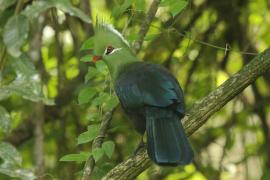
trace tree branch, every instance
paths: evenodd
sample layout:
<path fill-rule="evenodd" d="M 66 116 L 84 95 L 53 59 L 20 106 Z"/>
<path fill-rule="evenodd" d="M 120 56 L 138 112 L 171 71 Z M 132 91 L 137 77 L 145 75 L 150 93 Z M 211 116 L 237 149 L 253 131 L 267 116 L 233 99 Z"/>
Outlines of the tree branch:
<path fill-rule="evenodd" d="M 160 5 L 160 0 L 153 0 L 153 1 L 147 13 L 146 19 L 145 20 L 142 25 L 140 30 L 138 39 L 134 44 L 134 48 L 136 53 L 138 53 L 140 50 L 145 36 L 148 31 L 152 21 L 153 21 L 153 20 L 158 9 L 159 3 Z"/>
<path fill-rule="evenodd" d="M 106 113 L 103 117 L 100 130 L 98 136 L 94 139 L 92 147 L 92 151 L 97 148 L 101 148 L 103 141 L 107 133 L 107 131 L 109 128 L 112 117 L 112 116 L 114 109 L 113 110 Z M 95 165 L 95 161 L 93 157 L 94 156 L 90 156 L 86 162 L 84 168 L 84 170 L 82 180 L 89 180 L 92 173 L 94 169 Z"/>
<path fill-rule="evenodd" d="M 194 105 L 188 110 L 186 115 L 182 121 L 187 135 L 189 136 L 195 132 L 199 128 L 216 112 L 220 110 L 224 105 L 236 96 L 252 83 L 260 76 L 266 72 L 270 70 L 270 48 L 269 48 L 263 52 L 255 57 L 252 61 L 243 67 L 239 72 L 235 74 L 221 85 L 200 101 L 194 103 Z M 108 173 L 103 178 L 103 180 L 111 179 L 133 179 L 150 166 L 151 162 L 148 156 L 145 147 L 141 152 L 135 156 L 129 158 L 115 167 Z"/>

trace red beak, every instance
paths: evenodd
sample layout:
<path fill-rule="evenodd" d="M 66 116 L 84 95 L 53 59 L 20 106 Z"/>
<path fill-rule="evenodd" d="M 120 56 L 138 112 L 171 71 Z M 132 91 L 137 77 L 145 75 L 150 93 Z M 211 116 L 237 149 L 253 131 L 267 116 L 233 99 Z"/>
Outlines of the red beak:
<path fill-rule="evenodd" d="M 97 55 L 93 56 L 92 61 L 95 63 L 103 58 L 101 57 L 103 56 L 95 56 Z"/>

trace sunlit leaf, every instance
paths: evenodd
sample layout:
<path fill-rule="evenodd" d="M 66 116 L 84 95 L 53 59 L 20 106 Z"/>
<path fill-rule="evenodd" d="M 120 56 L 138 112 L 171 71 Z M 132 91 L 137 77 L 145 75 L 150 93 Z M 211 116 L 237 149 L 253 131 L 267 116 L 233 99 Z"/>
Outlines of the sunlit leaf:
<path fill-rule="evenodd" d="M 75 154 L 69 154 L 64 156 L 59 160 L 62 161 L 71 161 L 82 162 L 87 160 L 91 154 L 92 153 L 88 153 L 84 152 L 85 153 Z"/>
<path fill-rule="evenodd" d="M 97 68 L 89 67 L 88 66 L 88 71 L 86 75 L 85 76 L 85 83 L 86 83 L 91 79 L 95 77 L 98 73 L 96 69 Z"/>
<path fill-rule="evenodd" d="M 103 149 L 99 148 L 97 148 L 93 150 L 92 153 L 93 156 L 96 162 L 102 157 L 104 153 Z"/>
<path fill-rule="evenodd" d="M 16 1 L 17 0 L 0 0 L 0 12 L 13 5 Z"/>
<path fill-rule="evenodd" d="M 159 34 L 148 34 L 150 35 L 146 35 L 144 38 L 144 41 L 149 41 L 155 39 L 157 37 L 158 37 Z M 135 41 L 139 39 L 139 35 L 137 34 L 131 34 L 126 38 L 130 41 Z"/>
<path fill-rule="evenodd" d="M 95 88 L 89 87 L 84 87 L 86 88 L 81 89 L 79 93 L 78 100 L 79 104 L 82 104 L 90 102 L 91 99 L 95 96 L 97 92 Z"/>
<path fill-rule="evenodd" d="M 132 0 L 125 0 L 123 4 L 119 5 L 117 5 L 113 8 L 112 12 L 112 16 L 116 18 L 117 18 L 125 12 L 127 8 L 131 6 L 132 2 Z"/>
<path fill-rule="evenodd" d="M 85 62 L 91 62 L 92 61 L 92 57 L 94 56 L 91 55 L 86 55 L 82 57 L 81 56 L 80 61 Z"/>
<path fill-rule="evenodd" d="M 90 125 L 89 127 L 88 125 L 88 130 L 86 132 L 82 133 L 79 135 L 77 144 L 81 144 L 86 143 L 91 141 L 98 135 L 99 129 L 99 125 Z"/>
<path fill-rule="evenodd" d="M 110 98 L 106 103 L 106 109 L 110 110 L 116 107 L 119 103 L 119 101 L 117 97 L 115 96 L 114 96 L 110 97 Z"/>
<path fill-rule="evenodd" d="M 0 87 L 0 101 L 9 97 L 12 93 L 12 91 L 10 91 L 10 89 L 5 86 L 4 87 Z"/>
<path fill-rule="evenodd" d="M 53 3 L 52 3 L 48 1 L 33 1 L 32 4 L 27 6 L 22 12 L 22 14 L 23 14 L 29 18 L 31 19 L 33 18 L 37 18 L 40 14 L 48 9 L 53 7 Z"/>
<path fill-rule="evenodd" d="M 75 16 L 88 23 L 92 23 L 91 22 L 90 16 L 89 16 L 84 13 L 79 9 L 75 7 L 71 4 L 69 0 L 47 0 L 51 3 L 57 8 L 67 13 L 71 16 Z"/>
<path fill-rule="evenodd" d="M 159 34 L 148 34 L 150 35 L 146 35 L 144 39 L 144 41 L 149 41 L 153 40 L 159 36 Z"/>
<path fill-rule="evenodd" d="M 114 151 L 115 146 L 114 142 L 111 141 L 107 141 L 102 144 L 102 148 L 105 154 L 110 158 L 111 158 Z"/>
<path fill-rule="evenodd" d="M 31 170 L 18 168 L 18 167 L 9 166 L 9 165 L 2 164 L 0 167 L 0 173 L 10 176 L 10 177 L 19 178 L 23 180 L 32 180 L 36 179 L 35 175 L 34 174 Z"/>
<path fill-rule="evenodd" d="M 49 0 L 45 1 L 38 1 L 34 2 L 22 12 L 30 18 L 36 17 L 41 13 L 45 11 L 50 8 L 55 7 L 60 10 L 69 14 L 69 15 L 77 17 L 84 21 L 88 23 L 92 23 L 91 22 L 90 16 L 88 16 L 79 9 L 75 7 L 71 4 L 69 0 Z"/>
<path fill-rule="evenodd" d="M 128 41 L 134 41 L 139 39 L 139 35 L 137 34 L 131 34 L 126 37 Z"/>
<path fill-rule="evenodd" d="M 188 2 L 187 0 L 162 0 L 161 5 L 162 6 L 168 6 L 172 15 L 175 16 L 181 12 L 182 12 L 183 9 L 187 6 Z"/>
<path fill-rule="evenodd" d="M 10 116 L 6 109 L 4 107 L 0 106 L 0 128 L 3 132 L 7 133 L 10 129 Z"/>
<path fill-rule="evenodd" d="M 145 3 L 146 5 L 145 0 L 137 0 L 133 2 L 135 3 L 134 4 L 136 11 L 142 11 L 142 13 L 145 9 Z"/>
<path fill-rule="evenodd" d="M 31 61 L 29 60 L 27 56 L 23 55 L 18 58 L 11 58 L 11 65 L 14 70 L 15 70 L 16 74 L 16 79 L 11 82 L 10 84 L 3 86 L 0 87 L 0 100 L 3 99 L 7 98 L 12 94 L 14 93 L 18 95 L 23 97 L 25 99 L 30 100 L 35 102 L 39 101 L 43 101 L 45 104 L 50 105 L 54 105 L 53 101 L 44 97 L 42 87 L 41 80 L 39 75 Z"/>
<path fill-rule="evenodd" d="M 29 28 L 29 22 L 26 16 L 19 14 L 21 15 L 15 15 L 10 18 L 9 19 L 4 28 L 3 36 L 4 42 L 7 47 L 9 54 L 14 57 L 19 57 L 21 54 L 20 48 L 21 48 L 28 36 Z"/>
<path fill-rule="evenodd" d="M 0 173 L 5 174 L 11 177 L 15 177 L 26 180 L 30 180 L 35 179 L 35 177 L 32 171 L 26 169 L 22 169 L 20 166 L 22 165 L 22 160 L 21 156 L 14 146 L 11 145 L 11 144 L 4 142 L 0 142 L 0 157 L 3 161 L 0 166 Z"/>
<path fill-rule="evenodd" d="M 40 77 L 31 61 L 25 56 L 22 56 L 18 59 L 12 59 L 12 65 L 13 69 L 16 71 L 17 76 L 15 80 L 8 86 L 9 89 L 14 92 L 26 99 L 33 101 L 39 101 L 44 99 L 43 93 L 42 90 L 42 86 Z"/>
<path fill-rule="evenodd" d="M 95 38 L 91 37 L 87 39 L 82 45 L 80 49 L 81 50 L 88 50 L 93 48 L 94 46 L 94 39 Z"/>
<path fill-rule="evenodd" d="M 20 166 L 22 162 L 22 160 L 21 156 L 14 146 L 11 145 L 11 144 L 4 142 L 0 142 L 0 156 L 2 160 L 3 158 L 4 162 L 4 163 L 16 166 Z"/>
<path fill-rule="evenodd" d="M 97 106 L 100 105 L 101 105 L 107 102 L 107 101 L 110 97 L 110 94 L 103 92 L 98 94 L 100 95 L 99 96 L 95 98 L 92 102 L 92 104 Z"/>
<path fill-rule="evenodd" d="M 107 67 L 107 65 L 102 61 L 97 61 L 95 65 L 96 65 L 96 68 L 99 72 L 104 73 L 106 71 Z"/>

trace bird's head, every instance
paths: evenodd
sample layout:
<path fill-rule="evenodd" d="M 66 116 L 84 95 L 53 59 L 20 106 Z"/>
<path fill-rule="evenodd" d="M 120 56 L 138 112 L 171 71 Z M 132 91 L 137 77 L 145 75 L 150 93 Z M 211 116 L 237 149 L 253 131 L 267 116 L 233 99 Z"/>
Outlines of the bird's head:
<path fill-rule="evenodd" d="M 110 56 L 111 56 L 121 52 L 119 51 L 130 51 L 129 44 L 124 38 L 112 25 L 106 24 L 97 24 L 95 29 L 94 42 L 94 51 L 93 62 L 95 62 L 102 59 L 107 60 L 111 58 Z"/>

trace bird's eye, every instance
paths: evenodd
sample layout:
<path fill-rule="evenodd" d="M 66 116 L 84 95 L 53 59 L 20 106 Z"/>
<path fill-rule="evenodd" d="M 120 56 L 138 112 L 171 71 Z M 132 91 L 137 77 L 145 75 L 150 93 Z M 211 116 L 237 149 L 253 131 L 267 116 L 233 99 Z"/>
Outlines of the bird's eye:
<path fill-rule="evenodd" d="M 105 55 L 108 55 L 112 53 L 115 48 L 111 46 L 108 46 L 105 51 Z"/>

